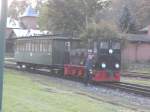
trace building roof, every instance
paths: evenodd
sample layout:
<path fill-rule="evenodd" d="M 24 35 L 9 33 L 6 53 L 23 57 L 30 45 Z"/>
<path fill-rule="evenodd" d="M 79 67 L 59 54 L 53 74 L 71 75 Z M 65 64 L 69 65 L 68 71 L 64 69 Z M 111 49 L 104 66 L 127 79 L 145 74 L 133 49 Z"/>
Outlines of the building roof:
<path fill-rule="evenodd" d="M 127 40 L 131 42 L 139 42 L 150 43 L 150 35 L 136 34 L 127 34 Z"/>
<path fill-rule="evenodd" d="M 26 9 L 24 13 L 21 17 L 38 17 L 38 12 L 36 11 L 37 10 L 31 7 L 33 6 L 29 5 Z"/>
<path fill-rule="evenodd" d="M 18 39 L 19 37 L 32 36 L 36 36 L 46 34 L 51 34 L 51 32 L 45 31 L 36 30 L 30 29 L 31 30 L 25 29 L 13 29 L 13 31 Z"/>

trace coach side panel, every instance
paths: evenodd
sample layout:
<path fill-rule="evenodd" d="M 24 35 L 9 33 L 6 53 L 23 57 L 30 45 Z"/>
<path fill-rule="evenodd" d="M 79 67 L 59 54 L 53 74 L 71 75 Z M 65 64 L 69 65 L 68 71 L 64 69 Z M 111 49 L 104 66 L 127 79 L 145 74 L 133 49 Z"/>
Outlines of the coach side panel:
<path fill-rule="evenodd" d="M 51 65 L 52 63 L 52 55 L 51 40 L 49 40 L 43 39 L 45 40 L 37 39 L 29 39 L 25 40 L 17 40 L 15 46 L 15 58 L 16 62 L 32 63 L 35 64 L 47 65 Z"/>

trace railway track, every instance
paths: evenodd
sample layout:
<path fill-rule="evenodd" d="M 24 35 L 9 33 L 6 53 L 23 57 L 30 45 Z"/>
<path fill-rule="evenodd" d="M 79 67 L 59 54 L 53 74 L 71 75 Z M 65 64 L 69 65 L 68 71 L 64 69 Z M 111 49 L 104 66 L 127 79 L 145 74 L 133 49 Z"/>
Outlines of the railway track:
<path fill-rule="evenodd" d="M 131 72 L 124 72 L 126 73 L 122 73 L 123 78 L 124 77 L 128 77 L 139 78 L 150 80 L 150 73 L 145 73 Z"/>
<path fill-rule="evenodd" d="M 150 86 L 144 86 L 135 84 L 120 82 L 116 82 L 118 83 L 102 83 L 96 84 L 94 83 L 95 86 L 101 86 L 113 89 L 118 89 L 116 90 L 124 91 L 128 93 L 134 93 L 134 94 L 146 97 L 150 97 Z M 5 64 L 5 68 L 13 69 L 21 71 L 25 71 L 31 73 L 36 73 L 44 75 L 50 75 L 50 72 L 45 70 L 38 70 L 40 69 L 36 70 L 31 70 L 19 69 L 11 63 L 12 64 L 8 63 L 10 64 Z M 82 80 L 74 80 L 74 78 L 70 78 L 68 78 L 72 80 L 73 79 L 73 81 L 79 81 L 79 82 Z M 61 78 L 64 78 L 66 80 L 67 80 L 66 77 L 63 77 L 61 74 Z M 58 77 L 58 75 L 52 75 L 50 76 Z M 60 78 L 60 75 L 59 76 Z"/>
<path fill-rule="evenodd" d="M 133 93 L 137 95 L 140 95 L 146 97 L 150 97 L 150 86 L 144 86 L 136 84 L 127 83 L 121 82 L 117 82 L 119 83 L 111 83 L 113 84 L 106 83 L 102 83 L 101 86 L 109 87 L 113 89 L 117 89 L 128 92 L 129 93 Z"/>

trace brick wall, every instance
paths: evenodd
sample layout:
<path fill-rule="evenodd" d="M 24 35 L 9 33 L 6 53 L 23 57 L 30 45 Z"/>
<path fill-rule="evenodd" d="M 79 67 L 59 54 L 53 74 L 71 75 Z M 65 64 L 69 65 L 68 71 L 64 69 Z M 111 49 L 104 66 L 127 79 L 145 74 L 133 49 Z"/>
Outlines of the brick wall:
<path fill-rule="evenodd" d="M 125 63 L 141 62 L 150 62 L 150 43 L 128 43 L 124 49 L 122 51 L 122 62 Z"/>

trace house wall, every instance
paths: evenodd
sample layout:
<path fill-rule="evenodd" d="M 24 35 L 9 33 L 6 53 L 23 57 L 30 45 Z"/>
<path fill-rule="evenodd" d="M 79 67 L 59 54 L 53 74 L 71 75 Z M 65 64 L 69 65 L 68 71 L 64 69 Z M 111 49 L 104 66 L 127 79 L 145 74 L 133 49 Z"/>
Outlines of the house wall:
<path fill-rule="evenodd" d="M 8 56 L 13 56 L 14 50 L 14 44 L 13 35 L 14 37 L 13 29 L 11 28 L 6 28 L 5 42 L 5 55 Z"/>
<path fill-rule="evenodd" d="M 150 60 L 150 43 L 128 43 L 124 49 L 122 51 L 122 62 L 125 63 L 141 62 L 149 62 Z"/>
<path fill-rule="evenodd" d="M 6 32 L 5 39 L 11 38 L 12 29 L 10 28 L 6 28 Z"/>
<path fill-rule="evenodd" d="M 26 16 L 27 17 L 22 17 L 21 20 L 23 23 L 27 28 L 28 29 L 37 29 L 37 18 L 36 17 L 32 17 Z"/>

